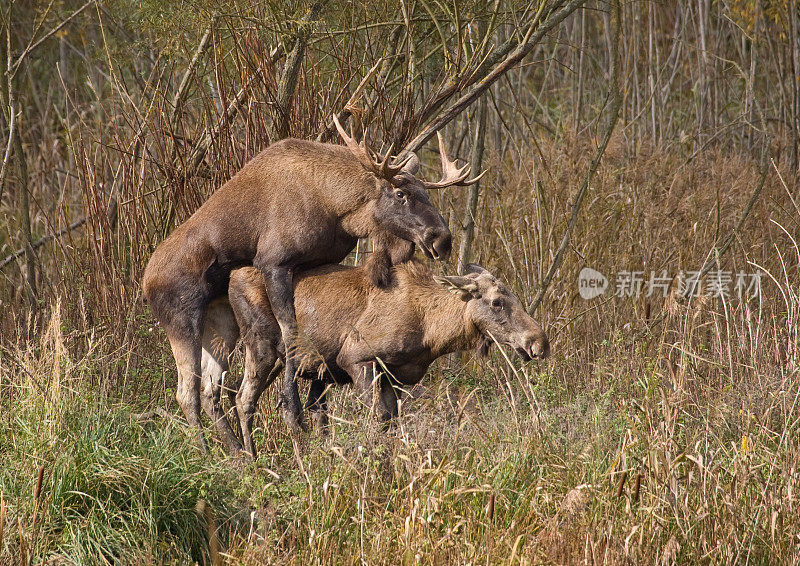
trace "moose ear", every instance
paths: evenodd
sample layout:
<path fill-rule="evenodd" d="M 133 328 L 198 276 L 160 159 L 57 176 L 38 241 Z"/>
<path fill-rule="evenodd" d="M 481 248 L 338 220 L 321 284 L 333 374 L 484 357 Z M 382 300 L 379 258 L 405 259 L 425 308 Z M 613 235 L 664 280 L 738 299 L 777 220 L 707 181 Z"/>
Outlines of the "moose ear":
<path fill-rule="evenodd" d="M 409 174 L 415 177 L 419 170 L 420 164 L 418 156 L 414 153 L 411 153 L 410 157 L 406 163 L 403 167 L 401 171 Z"/>
<path fill-rule="evenodd" d="M 484 274 L 488 274 L 489 272 L 481 266 L 474 263 L 470 263 L 466 265 L 464 272 L 465 275 L 470 274 L 474 274 L 479 275 Z"/>
<path fill-rule="evenodd" d="M 433 276 L 435 282 L 452 293 L 458 296 L 465 301 L 471 300 L 478 290 L 478 286 L 476 282 L 470 278 L 459 276 Z"/>

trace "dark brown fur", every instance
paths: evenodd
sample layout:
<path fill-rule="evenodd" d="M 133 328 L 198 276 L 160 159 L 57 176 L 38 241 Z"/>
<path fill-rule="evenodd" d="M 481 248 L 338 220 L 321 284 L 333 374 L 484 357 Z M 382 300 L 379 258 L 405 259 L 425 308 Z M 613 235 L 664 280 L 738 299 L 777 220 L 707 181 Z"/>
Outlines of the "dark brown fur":
<path fill-rule="evenodd" d="M 250 161 L 154 250 L 143 277 L 143 293 L 154 315 L 166 330 L 178 368 L 177 398 L 191 426 L 197 427 L 201 446 L 206 446 L 200 427 L 200 401 L 201 341 L 204 331 L 204 320 L 209 303 L 227 292 L 230 270 L 250 264 L 258 269 L 285 342 L 292 343 L 297 333 L 292 287 L 293 274 L 318 265 L 339 262 L 351 251 L 359 237 L 376 237 L 388 263 L 410 259 L 416 242 L 431 257 L 448 257 L 452 238 L 445 222 L 429 201 L 424 184 L 414 176 L 418 161 L 390 179 L 377 176 L 346 147 L 287 138 L 272 145 Z M 282 399 L 286 421 L 295 429 L 302 426 L 295 378 L 296 362 L 290 355 L 282 388 Z M 242 447 L 228 428 L 223 435 L 230 450 L 235 452 Z M 387 280 L 387 268 L 376 270 L 372 280 L 385 284 Z M 219 427 L 227 426 L 217 418 Z"/>
<path fill-rule="evenodd" d="M 324 384 L 317 372 L 320 362 L 324 362 L 325 380 L 339 382 L 355 381 L 360 391 L 371 398 L 374 360 L 379 358 L 393 376 L 381 375 L 379 413 L 384 420 L 397 414 L 397 385 L 408 386 L 419 383 L 432 361 L 445 354 L 465 349 L 486 348 L 493 338 L 512 347 L 525 359 L 546 357 L 549 353 L 549 343 L 543 330 L 525 311 L 519 300 L 488 272 L 475 265 L 466 277 L 434 277 L 422 263 L 411 262 L 393 267 L 395 283 L 389 288 L 376 288 L 368 282 L 368 267 L 354 268 L 332 265 L 320 267 L 298 276 L 295 282 L 295 305 L 301 336 L 298 353 L 309 361 L 304 376 L 313 379 L 308 405 L 317 419 L 324 420 L 325 406 Z M 280 331 L 273 316 L 258 272 L 250 267 L 232 272 L 228 306 L 221 298 L 219 306 L 223 321 L 231 315 L 224 310 L 231 307 L 241 330 L 246 349 L 245 376 L 235 399 L 247 453 L 255 454 L 250 434 L 253 411 L 261 393 L 271 380 L 270 372 L 281 355 Z M 213 376 L 204 375 L 205 390 L 213 390 Z M 216 327 L 215 317 L 209 317 L 208 326 Z"/>

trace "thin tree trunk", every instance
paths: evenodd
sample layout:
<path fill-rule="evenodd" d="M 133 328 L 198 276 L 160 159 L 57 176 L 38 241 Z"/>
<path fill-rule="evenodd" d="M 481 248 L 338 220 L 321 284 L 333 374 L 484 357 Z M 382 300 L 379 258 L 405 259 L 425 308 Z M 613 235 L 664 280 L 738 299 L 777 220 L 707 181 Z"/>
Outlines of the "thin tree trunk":
<path fill-rule="evenodd" d="M 699 44 L 697 96 L 697 138 L 698 146 L 702 148 L 703 140 L 703 133 L 705 129 L 707 102 L 708 81 L 707 74 L 708 61 L 707 42 L 708 4 L 707 0 L 697 0 L 697 32 Z"/>
<path fill-rule="evenodd" d="M 457 263 L 457 272 L 463 274 L 471 259 L 475 225 L 475 216 L 477 209 L 479 190 L 479 181 L 470 186 L 461 224 L 459 251 Z M 479 99 L 476 116 L 475 129 L 470 166 L 472 172 L 477 175 L 481 169 L 484 149 L 487 114 L 487 93 Z M 478 41 L 485 42 L 488 31 L 488 22 L 484 19 L 480 19 L 477 23 L 477 31 Z M 473 57 L 478 46 L 472 50 Z"/>
<path fill-rule="evenodd" d="M 586 7 L 581 8 L 580 25 L 580 40 L 578 48 L 578 58 L 576 99 L 574 102 L 574 111 L 573 122 L 574 132 L 577 136 L 579 129 L 578 125 L 581 121 L 583 96 L 584 94 L 584 54 L 586 47 Z"/>
<path fill-rule="evenodd" d="M 6 144 L 0 161 L 0 204 L 5 191 L 7 174 L 9 170 L 8 166 L 14 150 L 14 138 L 17 134 L 16 129 L 16 111 L 13 100 L 13 95 L 9 87 L 8 70 L 11 64 L 10 45 L 10 22 L 6 22 L 0 42 L 0 104 L 2 104 L 2 110 L 8 129 Z"/>
<path fill-rule="evenodd" d="M 19 134 L 14 139 L 14 153 L 16 158 L 18 175 L 17 189 L 19 193 L 19 221 L 24 240 L 25 254 L 25 285 L 26 295 L 32 314 L 37 310 L 35 256 L 32 241 L 27 164 Z"/>
<path fill-rule="evenodd" d="M 622 12 L 619 0 L 615 0 L 611 5 L 612 17 L 612 24 L 614 29 L 611 52 L 611 68 L 608 96 L 610 100 L 609 113 L 609 122 L 602 140 L 591 163 L 573 204 L 566 231 L 556 252 L 554 259 L 538 293 L 529 310 L 531 315 L 538 309 L 551 282 L 562 261 L 572 233 L 577 221 L 582 202 L 588 190 L 591 181 L 603 156 L 618 121 L 622 104 L 622 86 L 619 79 L 620 75 L 620 56 L 619 51 L 622 21 L 621 23 Z"/>
<path fill-rule="evenodd" d="M 467 265 L 471 262 L 472 244 L 474 239 L 475 217 L 478 201 L 480 181 L 470 186 L 462 222 L 457 269 L 459 274 L 463 274 Z M 487 103 L 486 94 L 483 95 L 478 104 L 474 144 L 470 164 L 470 169 L 475 176 L 481 171 L 486 127 Z"/>
<path fill-rule="evenodd" d="M 745 115 L 748 122 L 753 123 L 754 117 L 754 102 L 753 104 L 757 53 L 757 49 L 754 44 L 750 49 L 750 63 L 748 77 L 748 81 L 745 98 Z M 747 123 L 742 125 L 743 133 L 742 135 L 743 141 L 746 145 L 748 152 L 752 153 L 754 145 L 753 127 L 748 127 Z M 754 32 L 758 37 L 760 24 L 760 13 L 759 6 L 757 3 L 756 7 L 754 27 Z M 742 34 L 742 43 L 746 35 Z"/>
<path fill-rule="evenodd" d="M 654 147 L 658 142 L 656 113 L 657 101 L 655 83 L 655 76 L 656 68 L 654 67 L 655 51 L 656 47 L 655 42 L 655 7 L 653 3 L 648 3 L 648 93 L 650 101 L 651 111 L 651 137 Z"/>
<path fill-rule="evenodd" d="M 295 39 L 294 47 L 288 56 L 279 82 L 270 134 L 273 141 L 285 138 L 289 133 L 290 104 L 297 86 L 300 69 L 302 65 L 311 31 L 312 22 L 318 17 L 325 3 L 325 0 L 320 0 L 313 3 L 301 20 Z"/>
<path fill-rule="evenodd" d="M 32 242 L 27 164 L 20 136 L 20 122 L 22 115 L 19 107 L 18 86 L 23 75 L 22 68 L 24 60 L 23 56 L 18 57 L 16 66 L 12 67 L 13 49 L 10 28 L 14 21 L 11 10 L 6 13 L 7 20 L 4 29 L 4 37 L 0 39 L 3 44 L 0 53 L 2 57 L 0 72 L 3 76 L 0 80 L 0 97 L 7 120 L 12 124 L 16 122 L 15 129 L 10 129 L 7 149 L 2 172 L 3 176 L 7 173 L 6 166 L 12 157 L 16 161 L 17 181 L 16 186 L 19 198 L 17 215 L 19 226 L 22 232 L 25 263 L 23 271 L 25 286 L 25 294 L 33 315 L 37 309 L 36 290 L 35 257 Z M 4 191 L 5 179 L 1 179 L 4 187 L 0 189 L 0 197 Z"/>
<path fill-rule="evenodd" d="M 517 43 L 514 49 L 509 48 L 510 53 L 492 68 L 486 68 L 485 62 L 474 75 L 482 78 L 476 79 L 477 83 L 465 90 L 461 96 L 427 125 L 403 148 L 398 157 L 403 158 L 410 152 L 418 151 L 434 134 L 445 126 L 475 101 L 493 84 L 507 72 L 518 65 L 536 46 L 548 32 L 585 3 L 585 0 L 573 0 L 550 15 L 541 25 L 533 25 L 527 29 L 524 37 Z M 497 59 L 494 57 L 487 57 L 487 61 Z M 489 72 L 485 75 L 479 75 L 484 70 Z"/>

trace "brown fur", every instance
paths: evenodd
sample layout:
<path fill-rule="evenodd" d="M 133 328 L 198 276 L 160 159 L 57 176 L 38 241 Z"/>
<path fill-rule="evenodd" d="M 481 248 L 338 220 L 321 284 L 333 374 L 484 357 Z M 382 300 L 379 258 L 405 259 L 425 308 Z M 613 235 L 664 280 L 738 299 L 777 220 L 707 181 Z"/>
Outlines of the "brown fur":
<path fill-rule="evenodd" d="M 393 375 L 380 377 L 380 417 L 385 420 L 397 414 L 397 385 L 411 386 L 419 382 L 432 362 L 443 354 L 482 346 L 490 336 L 513 347 L 524 357 L 546 357 L 549 353 L 548 339 L 541 328 L 525 311 L 518 299 L 490 274 L 480 267 L 466 277 L 436 278 L 422 263 L 410 262 L 394 267 L 393 286 L 384 289 L 376 288 L 368 282 L 368 267 L 350 268 L 337 265 L 323 266 L 299 275 L 295 281 L 295 304 L 298 323 L 307 351 L 300 354 L 324 361 L 325 379 L 340 382 L 354 381 L 361 392 L 368 397 L 372 389 L 372 362 L 379 358 Z M 237 409 L 247 452 L 255 454 L 250 434 L 250 424 L 258 397 L 270 381 L 269 372 L 281 356 L 280 332 L 274 319 L 258 272 L 250 267 L 232 272 L 228 299 L 241 329 L 247 352 L 245 375 L 237 396 Z M 325 403 L 324 388 L 315 383 L 308 402 L 313 414 L 324 415 Z M 317 379 L 317 370 L 311 365 L 304 377 Z M 490 306 L 493 300 L 503 300 L 503 308 L 496 311 Z M 214 326 L 216 321 L 209 319 L 208 326 Z"/>
<path fill-rule="evenodd" d="M 156 248 L 143 275 L 143 293 L 152 311 L 167 332 L 178 367 L 178 399 L 190 425 L 198 428 L 198 439 L 204 448 L 206 443 L 200 429 L 200 400 L 201 342 L 208 303 L 227 292 L 230 270 L 251 264 L 259 270 L 284 342 L 292 343 L 296 336 L 297 326 L 293 305 L 292 278 L 297 272 L 323 264 L 340 262 L 353 248 L 358 238 L 369 236 L 378 239 L 386 263 L 410 259 L 416 242 L 431 257 L 448 257 L 452 238 L 445 222 L 431 204 L 422 182 L 414 176 L 416 168 L 408 168 L 388 180 L 367 169 L 347 147 L 293 139 L 279 141 L 257 155 Z M 287 421 L 295 429 L 302 426 L 295 376 L 298 365 L 290 354 L 281 392 Z M 374 271 L 373 282 L 387 285 L 386 268 Z M 232 440 L 227 447 L 235 452 L 242 447 Z M 226 431 L 225 438 L 233 438 L 231 431 Z"/>

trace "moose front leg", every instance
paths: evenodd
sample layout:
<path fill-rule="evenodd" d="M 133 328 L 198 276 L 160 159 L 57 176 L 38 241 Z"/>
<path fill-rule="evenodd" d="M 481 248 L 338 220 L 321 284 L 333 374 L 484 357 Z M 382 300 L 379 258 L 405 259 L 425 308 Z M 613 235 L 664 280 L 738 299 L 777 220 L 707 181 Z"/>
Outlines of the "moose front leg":
<path fill-rule="evenodd" d="M 350 373 L 362 404 L 371 410 L 373 406 L 374 392 L 375 362 L 368 362 L 354 365 Z"/>
<path fill-rule="evenodd" d="M 397 416 L 397 394 L 392 384 L 392 379 L 377 367 L 378 363 L 375 359 L 379 357 L 375 355 L 375 349 L 370 347 L 364 342 L 350 336 L 345 342 L 337 358 L 337 364 L 350 375 L 357 390 L 362 402 L 381 422 L 385 422 Z M 375 387 L 378 387 L 378 399 L 375 398 Z"/>
<path fill-rule="evenodd" d="M 375 250 L 365 265 L 366 272 L 371 283 L 379 288 L 386 288 L 392 285 L 392 267 L 411 259 L 414 254 L 415 244 L 409 241 L 398 238 L 390 234 L 382 234 L 374 238 Z"/>
<path fill-rule="evenodd" d="M 379 363 L 374 362 L 358 363 L 352 365 L 350 374 L 357 392 L 363 405 L 376 416 L 379 421 L 385 423 L 398 415 L 398 393 L 393 386 L 391 377 L 375 366 Z M 378 395 L 376 399 L 376 387 Z"/>
<path fill-rule="evenodd" d="M 374 404 L 374 377 L 375 375 L 374 362 L 352 362 L 348 360 L 340 354 L 336 364 L 352 378 L 354 388 L 362 405 L 371 411 Z"/>
<path fill-rule="evenodd" d="M 294 303 L 293 280 L 293 272 L 291 268 L 280 267 L 260 268 L 273 313 L 280 327 L 282 338 L 286 353 L 286 364 L 284 378 L 282 385 L 280 399 L 284 420 L 292 432 L 297 433 L 307 431 L 302 419 L 301 405 L 297 383 L 297 372 L 299 367 L 295 345 L 298 333 Z"/>
<path fill-rule="evenodd" d="M 394 387 L 394 380 L 392 376 L 385 373 L 381 374 L 380 389 L 380 405 L 377 411 L 378 420 L 382 423 L 388 423 L 399 415 L 398 404 L 401 394 L 401 390 Z"/>

